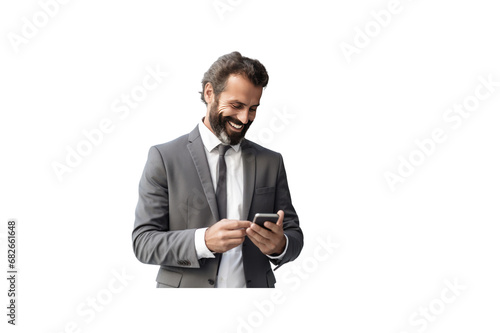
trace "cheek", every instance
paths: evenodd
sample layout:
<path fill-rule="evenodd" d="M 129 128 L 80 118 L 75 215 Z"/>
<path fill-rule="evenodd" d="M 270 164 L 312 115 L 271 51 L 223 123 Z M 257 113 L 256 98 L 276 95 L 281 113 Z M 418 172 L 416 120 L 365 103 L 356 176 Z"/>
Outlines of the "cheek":
<path fill-rule="evenodd" d="M 221 104 L 217 110 L 217 113 L 218 115 L 222 113 L 223 116 L 227 116 L 228 110 L 230 110 L 226 107 L 228 106 L 222 105 Z"/>
<path fill-rule="evenodd" d="M 220 105 L 217 111 L 218 116 L 219 115 L 222 114 L 223 117 L 233 117 L 237 114 L 231 106 Z"/>

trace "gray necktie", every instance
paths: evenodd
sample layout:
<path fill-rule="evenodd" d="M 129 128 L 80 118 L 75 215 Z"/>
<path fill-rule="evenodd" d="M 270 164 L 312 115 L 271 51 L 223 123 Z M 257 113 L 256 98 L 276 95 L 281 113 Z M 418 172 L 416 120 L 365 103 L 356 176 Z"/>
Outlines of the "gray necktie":
<path fill-rule="evenodd" d="M 219 219 L 227 218 L 227 191 L 226 174 L 226 170 L 225 155 L 227 151 L 231 146 L 229 145 L 224 145 L 220 144 L 218 147 L 219 154 L 218 167 L 218 175 L 216 193 L 216 198 L 218 207 L 219 215 Z"/>

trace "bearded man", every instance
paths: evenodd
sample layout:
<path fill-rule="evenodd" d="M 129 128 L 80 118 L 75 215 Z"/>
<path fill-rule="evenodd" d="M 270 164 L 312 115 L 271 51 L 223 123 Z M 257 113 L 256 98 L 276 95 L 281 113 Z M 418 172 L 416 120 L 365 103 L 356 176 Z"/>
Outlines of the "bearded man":
<path fill-rule="evenodd" d="M 156 281 L 159 288 L 175 287 L 275 287 L 276 280 L 270 263 L 278 267 L 297 258 L 303 246 L 303 236 L 298 217 L 292 203 L 282 156 L 278 153 L 245 139 L 245 134 L 254 120 L 263 90 L 269 79 L 266 69 L 259 61 L 242 56 L 239 52 L 232 52 L 216 60 L 202 78 L 201 100 L 207 105 L 206 114 L 191 132 L 172 141 L 151 147 L 139 185 L 139 194 L 134 228 L 132 234 L 134 252 L 139 261 L 160 266 Z M 267 220 L 263 226 L 250 222 L 256 213 L 277 213 L 279 217 L 276 223 Z"/>

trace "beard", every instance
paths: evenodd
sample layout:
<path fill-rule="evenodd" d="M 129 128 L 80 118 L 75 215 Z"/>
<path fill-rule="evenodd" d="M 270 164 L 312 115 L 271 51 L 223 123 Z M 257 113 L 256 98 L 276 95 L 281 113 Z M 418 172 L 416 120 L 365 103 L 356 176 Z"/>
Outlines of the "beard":
<path fill-rule="evenodd" d="M 222 112 L 218 113 L 218 107 L 219 103 L 218 101 L 210 108 L 209 117 L 209 122 L 214 132 L 217 137 L 223 144 L 230 145 L 235 145 L 241 142 L 250 126 L 252 123 L 252 121 L 248 120 L 247 124 L 243 124 L 238 120 L 229 116 L 223 116 Z M 237 125 L 243 125 L 241 132 L 230 131 L 228 132 L 226 126 L 231 127 L 231 125 L 226 123 L 230 121 Z"/>

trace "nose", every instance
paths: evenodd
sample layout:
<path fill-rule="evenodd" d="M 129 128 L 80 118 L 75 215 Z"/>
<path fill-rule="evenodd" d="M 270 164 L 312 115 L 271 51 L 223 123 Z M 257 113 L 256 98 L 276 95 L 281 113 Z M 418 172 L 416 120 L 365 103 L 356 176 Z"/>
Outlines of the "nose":
<path fill-rule="evenodd" d="M 249 110 L 244 110 L 240 112 L 239 112 L 237 116 L 237 118 L 241 123 L 246 124 L 248 123 L 249 117 Z"/>

